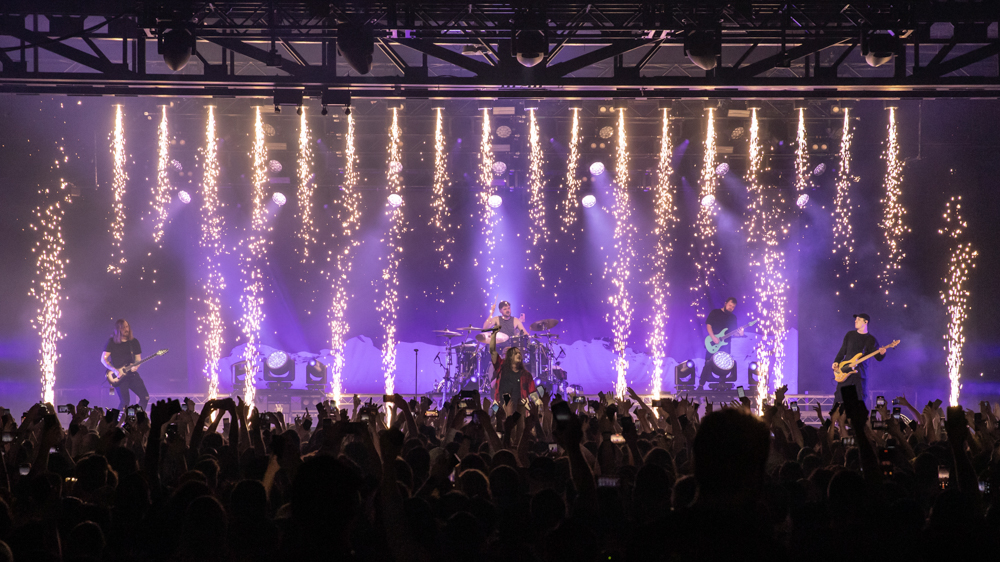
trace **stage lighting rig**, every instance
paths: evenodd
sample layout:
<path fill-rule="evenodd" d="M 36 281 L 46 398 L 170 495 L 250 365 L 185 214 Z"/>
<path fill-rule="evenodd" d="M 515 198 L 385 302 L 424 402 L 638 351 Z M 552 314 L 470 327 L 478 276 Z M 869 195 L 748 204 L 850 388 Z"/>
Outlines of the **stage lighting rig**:
<path fill-rule="evenodd" d="M 900 43 L 899 39 L 894 31 L 890 30 L 877 30 L 869 32 L 862 32 L 861 39 L 861 51 L 868 65 L 872 67 L 879 67 L 891 61 L 899 49 Z"/>
<path fill-rule="evenodd" d="M 163 58 L 165 64 L 173 71 L 180 71 L 185 67 L 196 50 L 196 38 L 193 31 L 193 25 L 187 22 L 174 21 L 161 24 L 158 36 L 157 48 L 158 52 Z"/>
<path fill-rule="evenodd" d="M 360 74 L 365 75 L 370 73 L 373 60 L 375 37 L 371 24 L 357 25 L 347 22 L 338 26 L 337 35 L 337 51 L 347 62 L 350 67 Z"/>
<path fill-rule="evenodd" d="M 527 10 L 518 14 L 515 20 L 515 25 L 511 32 L 512 36 L 511 46 L 512 54 L 520 64 L 526 67 L 534 67 L 543 61 L 548 54 L 549 48 L 547 34 L 547 21 L 544 12 L 540 10 Z"/>
<path fill-rule="evenodd" d="M 328 366 L 320 361 L 313 359 L 308 362 L 306 368 L 306 388 L 312 390 L 323 390 L 326 386 L 328 375 Z"/>
<path fill-rule="evenodd" d="M 718 59 L 721 54 L 721 46 L 718 36 L 714 31 L 702 30 L 696 30 L 687 36 L 684 41 L 684 51 L 690 61 L 700 68 L 707 71 L 715 68 L 718 63 Z"/>
<path fill-rule="evenodd" d="M 264 364 L 263 373 L 263 380 L 268 383 L 268 388 L 290 388 L 295 377 L 294 362 L 293 358 L 287 353 L 279 350 L 271 353 L 267 358 Z"/>
<path fill-rule="evenodd" d="M 751 388 L 756 389 L 759 379 L 759 365 L 757 361 L 750 361 L 748 364 L 748 387 Z"/>
<path fill-rule="evenodd" d="M 690 359 L 680 363 L 675 366 L 675 386 L 676 390 L 693 390 L 696 385 L 696 377 L 695 362 Z"/>

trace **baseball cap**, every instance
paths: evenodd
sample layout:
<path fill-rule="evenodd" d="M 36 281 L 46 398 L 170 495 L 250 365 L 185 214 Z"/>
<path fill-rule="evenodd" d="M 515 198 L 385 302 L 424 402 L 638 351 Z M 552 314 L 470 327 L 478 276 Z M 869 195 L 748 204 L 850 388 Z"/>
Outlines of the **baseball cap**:
<path fill-rule="evenodd" d="M 864 313 L 854 314 L 854 318 L 859 318 L 859 317 L 863 319 L 867 322 L 870 322 L 870 317 L 868 314 Z"/>

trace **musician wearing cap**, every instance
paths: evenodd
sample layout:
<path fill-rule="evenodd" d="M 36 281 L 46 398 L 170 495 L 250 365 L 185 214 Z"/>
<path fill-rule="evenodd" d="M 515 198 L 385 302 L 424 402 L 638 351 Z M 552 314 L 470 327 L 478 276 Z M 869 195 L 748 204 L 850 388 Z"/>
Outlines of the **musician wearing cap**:
<path fill-rule="evenodd" d="M 511 313 L 511 306 L 509 302 L 504 300 L 499 302 L 500 316 L 493 316 L 496 306 L 491 309 L 490 316 L 483 325 L 483 330 L 499 327 L 499 332 L 506 335 L 506 339 L 502 338 L 499 344 L 502 349 L 506 349 L 512 345 L 511 339 L 520 335 L 527 335 L 528 331 L 523 325 L 524 317 L 523 313 L 520 318 L 513 317 Z"/>
<path fill-rule="evenodd" d="M 841 362 L 861 354 L 866 355 L 876 352 L 875 358 L 880 362 L 885 358 L 886 347 L 880 347 L 877 340 L 869 331 L 870 316 L 864 313 L 854 314 L 855 329 L 850 331 L 845 335 L 842 346 L 837 354 L 832 367 L 836 370 Z M 854 368 L 857 372 L 851 374 L 844 380 L 838 383 L 835 393 L 835 399 L 838 403 L 843 401 L 841 391 L 844 386 L 854 385 L 857 389 L 857 395 L 863 402 L 865 398 L 867 367 L 867 363 L 862 362 L 857 364 Z"/>

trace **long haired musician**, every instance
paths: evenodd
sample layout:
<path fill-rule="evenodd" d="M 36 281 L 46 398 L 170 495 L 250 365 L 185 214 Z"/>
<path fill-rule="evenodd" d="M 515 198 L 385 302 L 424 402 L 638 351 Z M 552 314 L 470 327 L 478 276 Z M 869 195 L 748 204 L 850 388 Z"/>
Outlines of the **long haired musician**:
<path fill-rule="evenodd" d="M 516 346 L 509 347 L 502 359 L 497 352 L 496 334 L 499 330 L 499 325 L 491 332 L 490 343 L 490 351 L 494 374 L 494 401 L 501 403 L 503 394 L 509 394 L 511 398 L 511 403 L 505 406 L 508 414 L 518 409 L 522 403 L 531 393 L 536 391 L 536 387 L 530 371 L 524 366 L 522 350 Z"/>
<path fill-rule="evenodd" d="M 141 360 L 141 346 L 139 340 L 134 337 L 129 324 L 124 318 L 116 321 L 114 330 L 106 345 L 100 361 L 109 371 L 118 371 L 119 380 L 114 385 L 120 402 L 119 409 L 122 413 L 130 403 L 130 391 L 136 394 L 142 409 L 145 410 L 149 397 L 148 391 L 134 364 Z"/>

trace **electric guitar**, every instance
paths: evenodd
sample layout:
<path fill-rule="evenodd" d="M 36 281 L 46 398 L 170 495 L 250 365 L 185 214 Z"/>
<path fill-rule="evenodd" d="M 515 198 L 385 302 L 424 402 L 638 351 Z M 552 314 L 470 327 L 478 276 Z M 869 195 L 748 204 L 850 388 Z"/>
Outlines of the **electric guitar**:
<path fill-rule="evenodd" d="M 840 362 L 834 370 L 834 377 L 837 383 L 843 382 L 852 374 L 857 372 L 856 366 L 885 350 L 893 348 L 899 344 L 901 340 L 894 340 L 893 342 L 874 351 L 862 357 L 862 353 L 858 353 L 851 359 Z"/>
<path fill-rule="evenodd" d="M 169 349 L 161 349 L 135 363 L 113 370 L 106 370 L 105 375 L 107 381 L 114 387 L 118 385 L 122 378 L 128 374 L 131 367 L 137 367 L 143 363 L 155 357 L 161 356 L 167 353 Z"/>
<path fill-rule="evenodd" d="M 759 320 L 754 320 L 746 324 L 727 334 L 728 329 L 723 329 L 715 335 L 719 339 L 719 343 L 714 343 L 711 336 L 706 336 L 704 343 L 706 349 L 709 353 L 713 354 L 719 351 L 723 345 L 727 345 L 726 339 L 734 335 L 735 333 L 744 328 L 749 327 L 756 323 Z"/>

